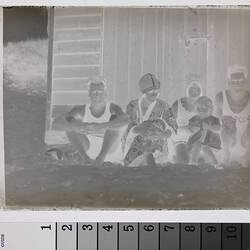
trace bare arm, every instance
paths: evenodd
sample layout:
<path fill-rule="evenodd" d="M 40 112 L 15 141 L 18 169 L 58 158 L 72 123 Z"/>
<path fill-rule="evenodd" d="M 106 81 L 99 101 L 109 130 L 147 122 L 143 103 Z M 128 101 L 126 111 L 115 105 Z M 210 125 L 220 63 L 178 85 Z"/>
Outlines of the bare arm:
<path fill-rule="evenodd" d="M 177 119 L 178 113 L 178 101 L 179 100 L 175 101 L 171 107 L 171 109 L 172 113 L 175 118 L 176 119 Z"/>
<path fill-rule="evenodd" d="M 109 129 L 118 129 L 128 124 L 129 122 L 128 116 L 126 115 L 118 105 L 112 103 L 110 106 L 110 110 L 111 116 L 110 120 L 108 122 L 100 123 L 91 123 L 92 127 L 93 125 L 93 130 L 97 132 L 104 132 Z"/>
<path fill-rule="evenodd" d="M 222 115 L 223 111 L 222 113 L 223 98 L 222 92 L 220 92 L 216 95 L 215 100 L 215 113 L 214 111 L 215 116 L 221 118 L 223 114 Z"/>
<path fill-rule="evenodd" d="M 178 126 L 176 121 L 176 117 L 173 115 L 172 111 L 166 103 L 166 105 L 165 109 L 163 113 L 163 118 L 168 125 L 173 129 L 176 134 L 177 132 Z"/>
<path fill-rule="evenodd" d="M 167 138 L 171 136 L 171 132 L 168 128 L 166 131 L 163 131 L 159 128 L 155 127 L 155 126 L 151 128 L 149 127 L 144 127 L 143 124 L 139 124 L 141 125 L 138 125 L 133 128 L 133 132 L 136 134 L 143 135 L 141 136 L 148 137 L 152 136 L 155 137 L 163 138 L 167 137 Z"/>
<path fill-rule="evenodd" d="M 86 126 L 87 124 L 81 121 L 80 118 L 83 114 L 84 116 L 84 107 L 82 106 L 76 106 L 69 112 L 63 114 L 58 117 L 53 121 L 53 126 L 52 124 L 53 129 L 59 130 L 63 130 L 69 132 L 73 131 L 78 132 L 82 131 Z"/>

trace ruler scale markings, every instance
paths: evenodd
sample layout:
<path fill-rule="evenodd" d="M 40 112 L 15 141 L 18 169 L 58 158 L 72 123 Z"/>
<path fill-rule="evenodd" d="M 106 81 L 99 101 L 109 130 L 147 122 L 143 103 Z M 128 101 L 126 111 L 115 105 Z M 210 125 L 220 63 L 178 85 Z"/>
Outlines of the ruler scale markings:
<path fill-rule="evenodd" d="M 179 224 L 177 223 L 160 223 L 160 250 L 179 250 L 179 249 L 180 243 L 179 245 L 180 237 L 180 231 Z"/>
<path fill-rule="evenodd" d="M 1 244 L 5 246 L 0 246 L 6 250 L 16 250 L 20 249 L 33 250 L 35 243 L 40 250 L 137 250 L 212 250 L 250 250 L 250 223 L 149 223 L 62 223 L 56 222 L 54 223 L 0 223 Z"/>
<path fill-rule="evenodd" d="M 200 224 L 198 223 L 183 223 L 181 226 L 181 250 L 191 250 L 189 249 L 196 250 L 200 250 Z"/>
<path fill-rule="evenodd" d="M 119 240 L 120 242 L 119 235 L 119 223 L 117 223 L 117 250 L 121 249 L 119 247 Z"/>
<path fill-rule="evenodd" d="M 241 232 L 241 250 L 243 250 L 243 226 L 244 225 L 240 224 Z"/>
<path fill-rule="evenodd" d="M 139 231 L 140 237 L 139 242 L 140 240 L 139 250 L 158 250 L 158 243 L 159 245 L 158 238 L 158 223 L 141 223 L 140 229 Z"/>
<path fill-rule="evenodd" d="M 242 250 L 249 250 L 250 248 L 250 223 L 244 223 L 246 224 L 242 224 Z"/>
<path fill-rule="evenodd" d="M 57 232 L 57 249 L 60 250 L 75 250 L 76 248 L 76 223 L 60 223 L 62 222 L 58 223 Z"/>
<path fill-rule="evenodd" d="M 202 234 L 202 223 L 200 223 L 200 250 L 202 250 L 202 243 L 203 239 Z"/>
<path fill-rule="evenodd" d="M 181 241 L 181 223 L 179 223 L 179 250 L 181 250 L 181 244 L 182 246 Z"/>
<path fill-rule="evenodd" d="M 78 250 L 78 223 L 76 223 L 76 250 Z"/>
<path fill-rule="evenodd" d="M 241 224 L 237 223 L 226 223 L 222 225 L 222 232 L 223 232 L 222 237 L 223 247 L 222 245 L 222 250 L 232 250 L 241 249 Z"/>
<path fill-rule="evenodd" d="M 84 222 L 78 224 L 78 250 L 97 250 L 98 239 L 97 230 L 97 223 L 84 223 Z"/>
<path fill-rule="evenodd" d="M 158 246 L 158 250 L 162 250 L 160 249 L 161 247 L 161 237 L 160 232 L 161 228 L 160 227 L 160 223 L 158 223 L 158 244 L 159 242 Z"/>
<path fill-rule="evenodd" d="M 138 250 L 140 250 L 140 223 L 138 223 Z"/>
<path fill-rule="evenodd" d="M 97 223 L 97 250 L 99 250 L 99 223 Z"/>
<path fill-rule="evenodd" d="M 117 250 L 117 223 L 100 223 L 99 226 L 99 250 Z"/>
<path fill-rule="evenodd" d="M 221 222 L 221 249 L 223 249 L 223 239 L 222 241 L 223 237 L 223 224 Z"/>
<path fill-rule="evenodd" d="M 201 249 L 204 250 L 211 250 L 209 249 L 217 250 L 221 250 L 221 224 L 217 223 L 205 223 L 200 227 L 202 228 L 201 233 L 202 236 L 201 241 Z"/>
<path fill-rule="evenodd" d="M 121 250 L 128 250 L 126 249 L 133 250 L 138 250 L 138 223 L 119 223 L 119 234 L 118 249 Z"/>
<path fill-rule="evenodd" d="M 55 250 L 57 250 L 57 223 L 55 223 L 56 227 L 55 232 Z"/>

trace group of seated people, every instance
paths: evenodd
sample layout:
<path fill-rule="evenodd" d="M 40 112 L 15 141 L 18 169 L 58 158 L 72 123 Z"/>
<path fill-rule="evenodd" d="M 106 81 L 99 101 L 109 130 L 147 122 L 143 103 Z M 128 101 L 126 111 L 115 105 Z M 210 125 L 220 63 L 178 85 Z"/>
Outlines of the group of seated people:
<path fill-rule="evenodd" d="M 153 166 L 170 162 L 176 163 L 198 165 L 205 163 L 218 168 L 222 168 L 228 164 L 236 162 L 244 165 L 248 164 L 250 126 L 249 122 L 250 108 L 250 97 L 247 80 L 247 71 L 245 67 L 238 65 L 234 65 L 228 68 L 228 88 L 224 91 L 218 92 L 214 100 L 202 94 L 202 87 L 199 81 L 191 81 L 186 87 L 186 96 L 174 102 L 171 106 L 165 101 L 159 98 L 160 88 L 160 82 L 154 74 L 148 73 L 142 76 L 138 83 L 141 95 L 138 99 L 130 101 L 124 111 L 116 104 L 109 102 L 107 96 L 107 87 L 105 79 L 98 77 L 90 78 L 88 92 L 90 103 L 74 107 L 71 111 L 56 118 L 53 122 L 53 128 L 65 131 L 67 136 L 68 142 L 81 159 L 83 165 L 102 166 L 105 161 L 121 163 L 125 166 Z M 66 153 L 54 148 L 47 152 L 59 159 L 63 159 Z"/>

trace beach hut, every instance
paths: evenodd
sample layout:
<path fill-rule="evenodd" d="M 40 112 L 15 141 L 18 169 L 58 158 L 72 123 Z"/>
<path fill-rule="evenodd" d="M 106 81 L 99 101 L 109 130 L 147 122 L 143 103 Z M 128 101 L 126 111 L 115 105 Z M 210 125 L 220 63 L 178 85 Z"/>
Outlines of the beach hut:
<path fill-rule="evenodd" d="M 249 47 L 249 33 L 247 29 L 250 19 L 250 12 L 246 9 L 218 9 L 162 8 L 126 8 L 58 7 L 49 10 L 49 26 L 48 89 L 46 134 L 45 139 L 46 144 L 57 144 L 64 143 L 65 139 L 62 131 L 55 131 L 52 126 L 54 118 L 70 109 L 75 105 L 80 105 L 88 102 L 87 89 L 88 78 L 97 75 L 101 75 L 107 78 L 109 99 L 124 108 L 129 101 L 139 96 L 138 83 L 139 78 L 145 73 L 150 72 L 156 75 L 161 80 L 161 98 L 166 100 L 169 104 L 185 94 L 185 84 L 193 78 L 197 78 L 201 81 L 204 93 L 212 97 L 220 90 L 225 88 L 227 83 L 226 72 L 228 65 L 236 62 L 250 66 Z"/>

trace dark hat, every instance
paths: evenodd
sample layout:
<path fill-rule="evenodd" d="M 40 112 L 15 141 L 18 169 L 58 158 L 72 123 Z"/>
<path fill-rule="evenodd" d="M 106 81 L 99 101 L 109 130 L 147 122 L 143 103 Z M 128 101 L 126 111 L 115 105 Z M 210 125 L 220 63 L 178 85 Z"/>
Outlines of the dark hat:
<path fill-rule="evenodd" d="M 144 75 L 143 75 L 140 80 L 139 83 L 139 87 L 142 93 L 145 93 L 151 90 L 155 89 L 159 89 L 160 87 L 160 82 L 156 77 L 154 74 L 148 73 Z"/>

